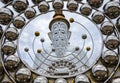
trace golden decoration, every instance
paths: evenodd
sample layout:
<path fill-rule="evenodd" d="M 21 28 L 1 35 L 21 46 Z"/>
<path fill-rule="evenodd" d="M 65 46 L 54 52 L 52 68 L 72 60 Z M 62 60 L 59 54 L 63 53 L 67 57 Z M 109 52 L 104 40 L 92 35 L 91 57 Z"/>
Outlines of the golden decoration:
<path fill-rule="evenodd" d="M 35 36 L 39 36 L 40 34 L 37 30 L 35 33 Z"/>
<path fill-rule="evenodd" d="M 92 50 L 91 49 L 90 46 L 86 47 L 87 52 L 88 51 Z"/>
<path fill-rule="evenodd" d="M 72 24 L 74 22 L 74 18 L 70 18 L 69 20 Z"/>
<path fill-rule="evenodd" d="M 42 51 L 43 50 L 39 49 L 38 48 L 37 53 L 41 53 Z"/>

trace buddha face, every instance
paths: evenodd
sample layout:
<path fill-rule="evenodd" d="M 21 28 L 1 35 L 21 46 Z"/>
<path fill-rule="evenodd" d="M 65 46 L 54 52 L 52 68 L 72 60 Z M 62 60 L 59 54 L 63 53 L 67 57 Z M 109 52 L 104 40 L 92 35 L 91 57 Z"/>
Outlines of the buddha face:
<path fill-rule="evenodd" d="M 71 34 L 69 30 L 68 32 L 68 28 L 66 24 L 66 23 L 59 21 L 60 22 L 55 22 L 52 26 L 51 33 L 50 31 L 49 36 L 52 42 L 52 44 L 55 50 L 56 55 L 59 57 L 63 56 L 63 54 L 64 54 L 66 50 L 68 45 L 68 41 L 70 37 L 70 33 Z"/>

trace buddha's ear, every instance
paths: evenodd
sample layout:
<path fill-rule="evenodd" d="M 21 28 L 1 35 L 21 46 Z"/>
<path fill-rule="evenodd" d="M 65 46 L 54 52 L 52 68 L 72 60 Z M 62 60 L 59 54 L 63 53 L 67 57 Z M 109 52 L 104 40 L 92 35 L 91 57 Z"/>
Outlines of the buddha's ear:
<path fill-rule="evenodd" d="M 72 31 L 71 33 L 71 31 L 68 31 L 68 35 L 67 36 L 69 40 L 71 36 Z"/>
<path fill-rule="evenodd" d="M 52 33 L 50 32 L 49 31 L 48 35 L 51 41 L 52 37 Z"/>

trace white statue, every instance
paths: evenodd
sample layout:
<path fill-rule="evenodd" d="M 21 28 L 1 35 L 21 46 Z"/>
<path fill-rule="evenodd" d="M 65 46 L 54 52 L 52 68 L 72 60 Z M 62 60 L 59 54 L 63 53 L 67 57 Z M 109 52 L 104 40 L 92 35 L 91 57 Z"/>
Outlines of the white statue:
<path fill-rule="evenodd" d="M 62 57 L 60 58 L 62 58 L 67 50 L 67 48 L 69 43 L 69 39 L 71 35 L 71 33 L 72 32 L 68 31 L 68 26 L 66 25 L 67 24 L 61 21 L 58 21 L 56 22 L 52 25 L 51 33 L 50 31 L 49 36 L 52 42 L 52 44 L 55 50 L 55 52 L 58 58 Z"/>

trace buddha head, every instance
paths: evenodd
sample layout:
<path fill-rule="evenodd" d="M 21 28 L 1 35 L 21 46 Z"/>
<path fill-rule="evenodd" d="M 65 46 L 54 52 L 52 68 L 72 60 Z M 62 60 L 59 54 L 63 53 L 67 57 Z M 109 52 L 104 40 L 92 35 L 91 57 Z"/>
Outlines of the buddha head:
<path fill-rule="evenodd" d="M 50 39 L 51 39 L 53 47 L 55 50 L 56 55 L 59 57 L 63 56 L 66 51 L 66 50 L 68 46 L 69 41 L 71 34 L 70 30 L 69 32 L 69 27 L 70 27 L 69 23 L 62 14 L 58 14 L 57 12 L 57 16 L 56 14 L 51 22 L 49 27 L 50 27 L 51 32 L 48 33 Z"/>

